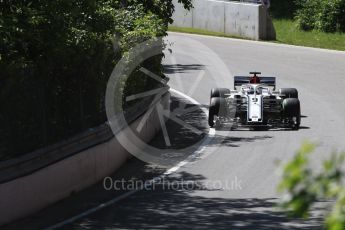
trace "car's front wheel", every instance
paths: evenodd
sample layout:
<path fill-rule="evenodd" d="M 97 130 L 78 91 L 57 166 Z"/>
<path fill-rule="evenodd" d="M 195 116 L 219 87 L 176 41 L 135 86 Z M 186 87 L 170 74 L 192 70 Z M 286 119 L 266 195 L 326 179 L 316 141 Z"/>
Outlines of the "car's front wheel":
<path fill-rule="evenodd" d="M 300 103 L 299 99 L 295 98 L 287 98 L 286 100 L 285 98 L 282 104 L 282 108 L 283 112 L 282 111 L 283 117 L 284 119 L 288 119 L 290 121 L 292 128 L 292 129 L 297 130 L 300 128 L 301 120 L 301 112 Z"/>
<path fill-rule="evenodd" d="M 215 116 L 217 116 L 222 115 L 223 111 L 225 108 L 225 99 L 223 98 L 217 97 L 213 97 L 215 98 L 211 98 L 209 109 L 209 113 L 208 122 L 210 127 L 213 127 L 215 124 Z"/>
<path fill-rule="evenodd" d="M 230 89 L 224 88 L 213 88 L 211 91 L 210 99 L 211 98 L 215 98 L 219 97 L 220 98 L 224 98 L 229 97 L 231 93 Z"/>

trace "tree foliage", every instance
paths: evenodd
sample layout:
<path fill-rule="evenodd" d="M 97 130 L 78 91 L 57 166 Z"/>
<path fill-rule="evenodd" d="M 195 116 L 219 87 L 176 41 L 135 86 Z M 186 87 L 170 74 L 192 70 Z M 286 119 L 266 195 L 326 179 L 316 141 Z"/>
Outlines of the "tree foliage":
<path fill-rule="evenodd" d="M 277 0 L 272 0 L 271 3 L 271 5 L 269 9 L 270 13 L 271 14 L 273 18 L 279 19 L 283 18 L 287 19 L 291 19 L 294 17 L 296 10 L 297 7 L 295 1 Z"/>
<path fill-rule="evenodd" d="M 316 30 L 326 32 L 345 32 L 345 0 L 295 0 L 291 1 L 281 0 L 272 0 L 271 3 L 270 14 L 275 18 L 280 19 L 278 18 L 296 19 L 297 24 L 300 29 L 308 31 L 311 30 Z"/>
<path fill-rule="evenodd" d="M 329 159 L 324 161 L 320 171 L 313 170 L 310 166 L 309 158 L 316 147 L 313 143 L 306 142 L 291 161 L 285 165 L 282 181 L 279 186 L 279 191 L 284 193 L 283 199 L 280 206 L 287 211 L 290 215 L 300 217 L 307 218 L 313 204 L 320 200 L 336 200 L 333 204 L 332 210 L 327 216 L 325 220 L 325 225 L 326 229 L 335 230 L 340 230 L 345 229 L 345 188 L 343 184 L 344 174 L 342 169 L 345 158 L 345 153 L 333 153 Z"/>
<path fill-rule="evenodd" d="M 296 14 L 297 23 L 300 28 L 304 30 L 317 30 L 325 32 L 345 32 L 345 0 L 295 0 L 298 7 Z"/>
<path fill-rule="evenodd" d="M 131 47 L 140 42 L 153 37 L 166 35 L 167 26 L 171 19 L 174 8 L 172 1 L 160 0 L 58 0 L 54 1 L 42 0 L 0 0 L 0 113 L 1 133 L 0 150 L 3 156 L 5 151 L 12 156 L 25 153 L 37 148 L 60 140 L 86 129 L 97 125 L 105 121 L 104 98 L 107 81 L 115 64 Z M 132 85 L 127 87 L 139 90 L 145 88 L 154 87 L 151 81 L 141 75 L 131 76 Z M 161 56 L 150 61 L 155 71 L 161 76 Z M 191 0 L 178 0 L 187 7 L 191 7 Z"/>

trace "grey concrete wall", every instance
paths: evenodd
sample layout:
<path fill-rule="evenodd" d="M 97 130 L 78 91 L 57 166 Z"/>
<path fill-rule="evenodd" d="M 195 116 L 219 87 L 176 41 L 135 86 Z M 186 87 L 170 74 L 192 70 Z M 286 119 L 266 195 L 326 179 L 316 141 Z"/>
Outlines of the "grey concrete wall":
<path fill-rule="evenodd" d="M 260 30 L 259 21 L 259 10 L 260 6 L 256 4 L 229 3 L 224 3 L 225 11 L 225 29 L 224 33 L 226 34 L 235 35 L 240 37 L 253 39 L 258 41 L 259 37 L 259 28 Z"/>
<path fill-rule="evenodd" d="M 69 196 L 73 193 L 84 189 L 96 183 L 112 173 L 122 166 L 131 155 L 120 144 L 115 137 L 109 141 L 86 150 L 28 175 L 16 179 L 5 183 L 0 184 L 0 208 L 1 212 L 0 219 L 0 225 L 7 223 L 34 213 Z M 150 141 L 160 129 L 158 116 L 155 111 L 147 120 L 143 129 L 138 136 L 144 141 Z M 170 94 L 168 93 L 162 98 L 161 103 L 165 109 L 169 106 Z M 139 123 L 140 117 L 127 128 L 127 129 L 136 127 Z"/>
<path fill-rule="evenodd" d="M 173 16 L 174 22 L 171 26 L 200 29 L 215 32 L 219 32 L 230 35 L 257 40 L 275 39 L 275 35 L 273 25 L 269 16 L 266 8 L 262 5 L 246 3 L 224 1 L 208 0 L 194 0 L 193 2 L 194 8 L 188 12 L 179 4 L 177 0 L 174 0 L 175 7 L 175 12 Z"/>
<path fill-rule="evenodd" d="M 174 20 L 174 21 L 173 25 L 178 27 L 187 28 L 193 28 L 193 17 L 191 11 L 188 11 L 184 9 L 182 5 L 177 3 L 177 0 L 172 0 L 174 1 L 175 11 L 173 16 Z"/>
<path fill-rule="evenodd" d="M 224 2 L 212 1 L 197 0 L 193 2 L 194 8 L 192 11 L 193 23 L 193 28 L 209 30 L 210 31 L 219 32 L 223 32 L 224 30 L 224 25 L 225 21 L 224 14 Z"/>

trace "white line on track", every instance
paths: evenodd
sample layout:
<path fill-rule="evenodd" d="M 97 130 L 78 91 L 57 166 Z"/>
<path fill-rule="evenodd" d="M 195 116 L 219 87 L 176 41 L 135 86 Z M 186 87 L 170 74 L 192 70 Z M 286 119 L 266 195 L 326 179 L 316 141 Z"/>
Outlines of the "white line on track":
<path fill-rule="evenodd" d="M 205 150 L 212 139 L 215 135 L 215 129 L 210 128 L 209 132 L 206 138 L 196 151 L 186 159 L 182 161 L 175 166 L 169 169 L 163 174 L 152 179 L 148 181 L 142 186 L 138 189 L 130 191 L 124 194 L 114 198 L 106 202 L 102 203 L 95 207 L 85 211 L 68 219 L 47 228 L 45 230 L 54 230 L 62 227 L 68 224 L 70 224 L 84 217 L 94 213 L 112 205 L 142 190 L 143 188 L 156 183 L 163 180 L 163 178 L 176 172 L 182 167 L 186 165 L 196 158 L 200 156 Z M 202 105 L 192 98 L 185 94 L 181 92 L 174 89 L 170 89 L 170 91 L 181 96 L 185 98 L 191 102 L 196 105 Z M 208 111 L 205 107 L 201 107 L 204 113 L 208 116 Z"/>

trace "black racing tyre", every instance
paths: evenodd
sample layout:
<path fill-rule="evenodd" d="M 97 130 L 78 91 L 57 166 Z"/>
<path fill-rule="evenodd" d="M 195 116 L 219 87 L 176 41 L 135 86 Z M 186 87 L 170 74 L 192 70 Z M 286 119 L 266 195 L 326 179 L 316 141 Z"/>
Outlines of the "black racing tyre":
<path fill-rule="evenodd" d="M 214 88 L 211 90 L 211 94 L 210 98 L 212 99 L 213 98 L 217 98 L 217 97 L 221 98 L 225 98 L 229 96 L 231 92 L 230 89 L 224 88 Z"/>
<path fill-rule="evenodd" d="M 283 117 L 289 119 L 296 118 L 296 123 L 292 125 L 294 126 L 292 128 L 296 130 L 298 130 L 300 126 L 301 120 L 301 112 L 300 103 L 299 99 L 295 98 L 286 98 L 288 99 L 284 99 L 282 105 Z"/>
<path fill-rule="evenodd" d="M 226 103 L 224 98 L 218 97 L 213 97 L 215 98 L 211 98 L 211 100 L 209 108 L 209 113 L 208 122 L 210 127 L 213 127 L 214 125 L 214 116 L 220 116 L 224 115 L 224 112 Z"/>
<path fill-rule="evenodd" d="M 282 97 L 287 98 L 298 98 L 299 94 L 298 95 L 298 90 L 294 88 L 283 88 L 279 90 L 279 92 L 281 95 L 285 95 Z"/>

